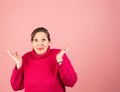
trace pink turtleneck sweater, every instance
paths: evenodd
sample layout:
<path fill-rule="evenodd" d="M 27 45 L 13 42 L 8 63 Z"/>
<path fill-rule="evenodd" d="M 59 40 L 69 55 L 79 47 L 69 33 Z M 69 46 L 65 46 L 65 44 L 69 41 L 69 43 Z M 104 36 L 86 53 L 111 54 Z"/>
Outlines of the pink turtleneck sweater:
<path fill-rule="evenodd" d="M 56 54 L 61 50 L 55 49 L 51 49 L 49 48 L 46 53 L 40 56 L 35 53 L 34 50 L 23 55 L 22 60 L 22 65 L 20 69 L 18 70 L 17 71 L 16 66 L 13 70 L 11 78 L 11 84 L 14 91 L 15 89 L 15 91 L 24 89 L 25 91 L 26 92 L 66 92 L 65 87 L 66 86 L 72 87 L 76 82 L 77 81 L 77 77 L 76 73 L 73 68 L 66 54 L 64 54 L 63 59 L 63 61 L 61 65 L 58 64 L 56 60 Z"/>

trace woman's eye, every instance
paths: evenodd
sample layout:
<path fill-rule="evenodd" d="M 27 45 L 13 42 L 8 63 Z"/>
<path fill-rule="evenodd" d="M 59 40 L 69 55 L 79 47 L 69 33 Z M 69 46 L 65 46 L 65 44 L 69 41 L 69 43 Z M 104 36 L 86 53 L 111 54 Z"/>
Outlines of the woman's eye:
<path fill-rule="evenodd" d="M 35 39 L 33 40 L 37 42 L 38 40 L 39 39 Z"/>
<path fill-rule="evenodd" d="M 46 41 L 46 39 L 42 39 L 42 41 Z"/>

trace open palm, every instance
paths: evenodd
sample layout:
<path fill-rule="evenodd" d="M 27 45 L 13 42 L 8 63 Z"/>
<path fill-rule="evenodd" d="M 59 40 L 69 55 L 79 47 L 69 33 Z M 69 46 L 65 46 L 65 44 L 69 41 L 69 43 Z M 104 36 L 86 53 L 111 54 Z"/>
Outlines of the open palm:
<path fill-rule="evenodd" d="M 14 53 L 9 50 L 7 50 L 8 55 L 16 62 L 17 66 L 18 70 L 19 69 L 22 63 L 22 59 L 20 55 L 19 56 L 18 52 L 16 52 Z"/>
<path fill-rule="evenodd" d="M 64 59 L 62 59 L 65 52 L 66 53 L 68 50 L 69 48 L 69 44 L 65 49 L 61 49 L 61 51 L 57 54 L 56 58 L 58 63 L 62 63 L 60 62 Z"/>

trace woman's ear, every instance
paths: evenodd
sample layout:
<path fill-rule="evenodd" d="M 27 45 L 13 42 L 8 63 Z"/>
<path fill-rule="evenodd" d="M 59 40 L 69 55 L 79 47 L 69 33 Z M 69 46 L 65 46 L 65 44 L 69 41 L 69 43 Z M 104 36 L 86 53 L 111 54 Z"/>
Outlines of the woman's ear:
<path fill-rule="evenodd" d="M 50 42 L 49 40 L 49 47 L 52 43 L 51 40 Z"/>

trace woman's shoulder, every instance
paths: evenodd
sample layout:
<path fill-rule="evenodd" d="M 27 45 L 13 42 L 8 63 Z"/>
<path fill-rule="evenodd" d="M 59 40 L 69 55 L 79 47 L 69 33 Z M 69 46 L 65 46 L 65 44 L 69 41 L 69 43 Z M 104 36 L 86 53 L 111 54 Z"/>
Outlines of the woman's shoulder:
<path fill-rule="evenodd" d="M 22 57 L 23 58 L 24 58 L 28 57 L 31 53 L 33 51 L 29 51 L 29 52 L 24 53 Z"/>
<path fill-rule="evenodd" d="M 53 53 L 57 53 L 61 50 L 60 49 L 52 48 L 51 51 Z"/>

